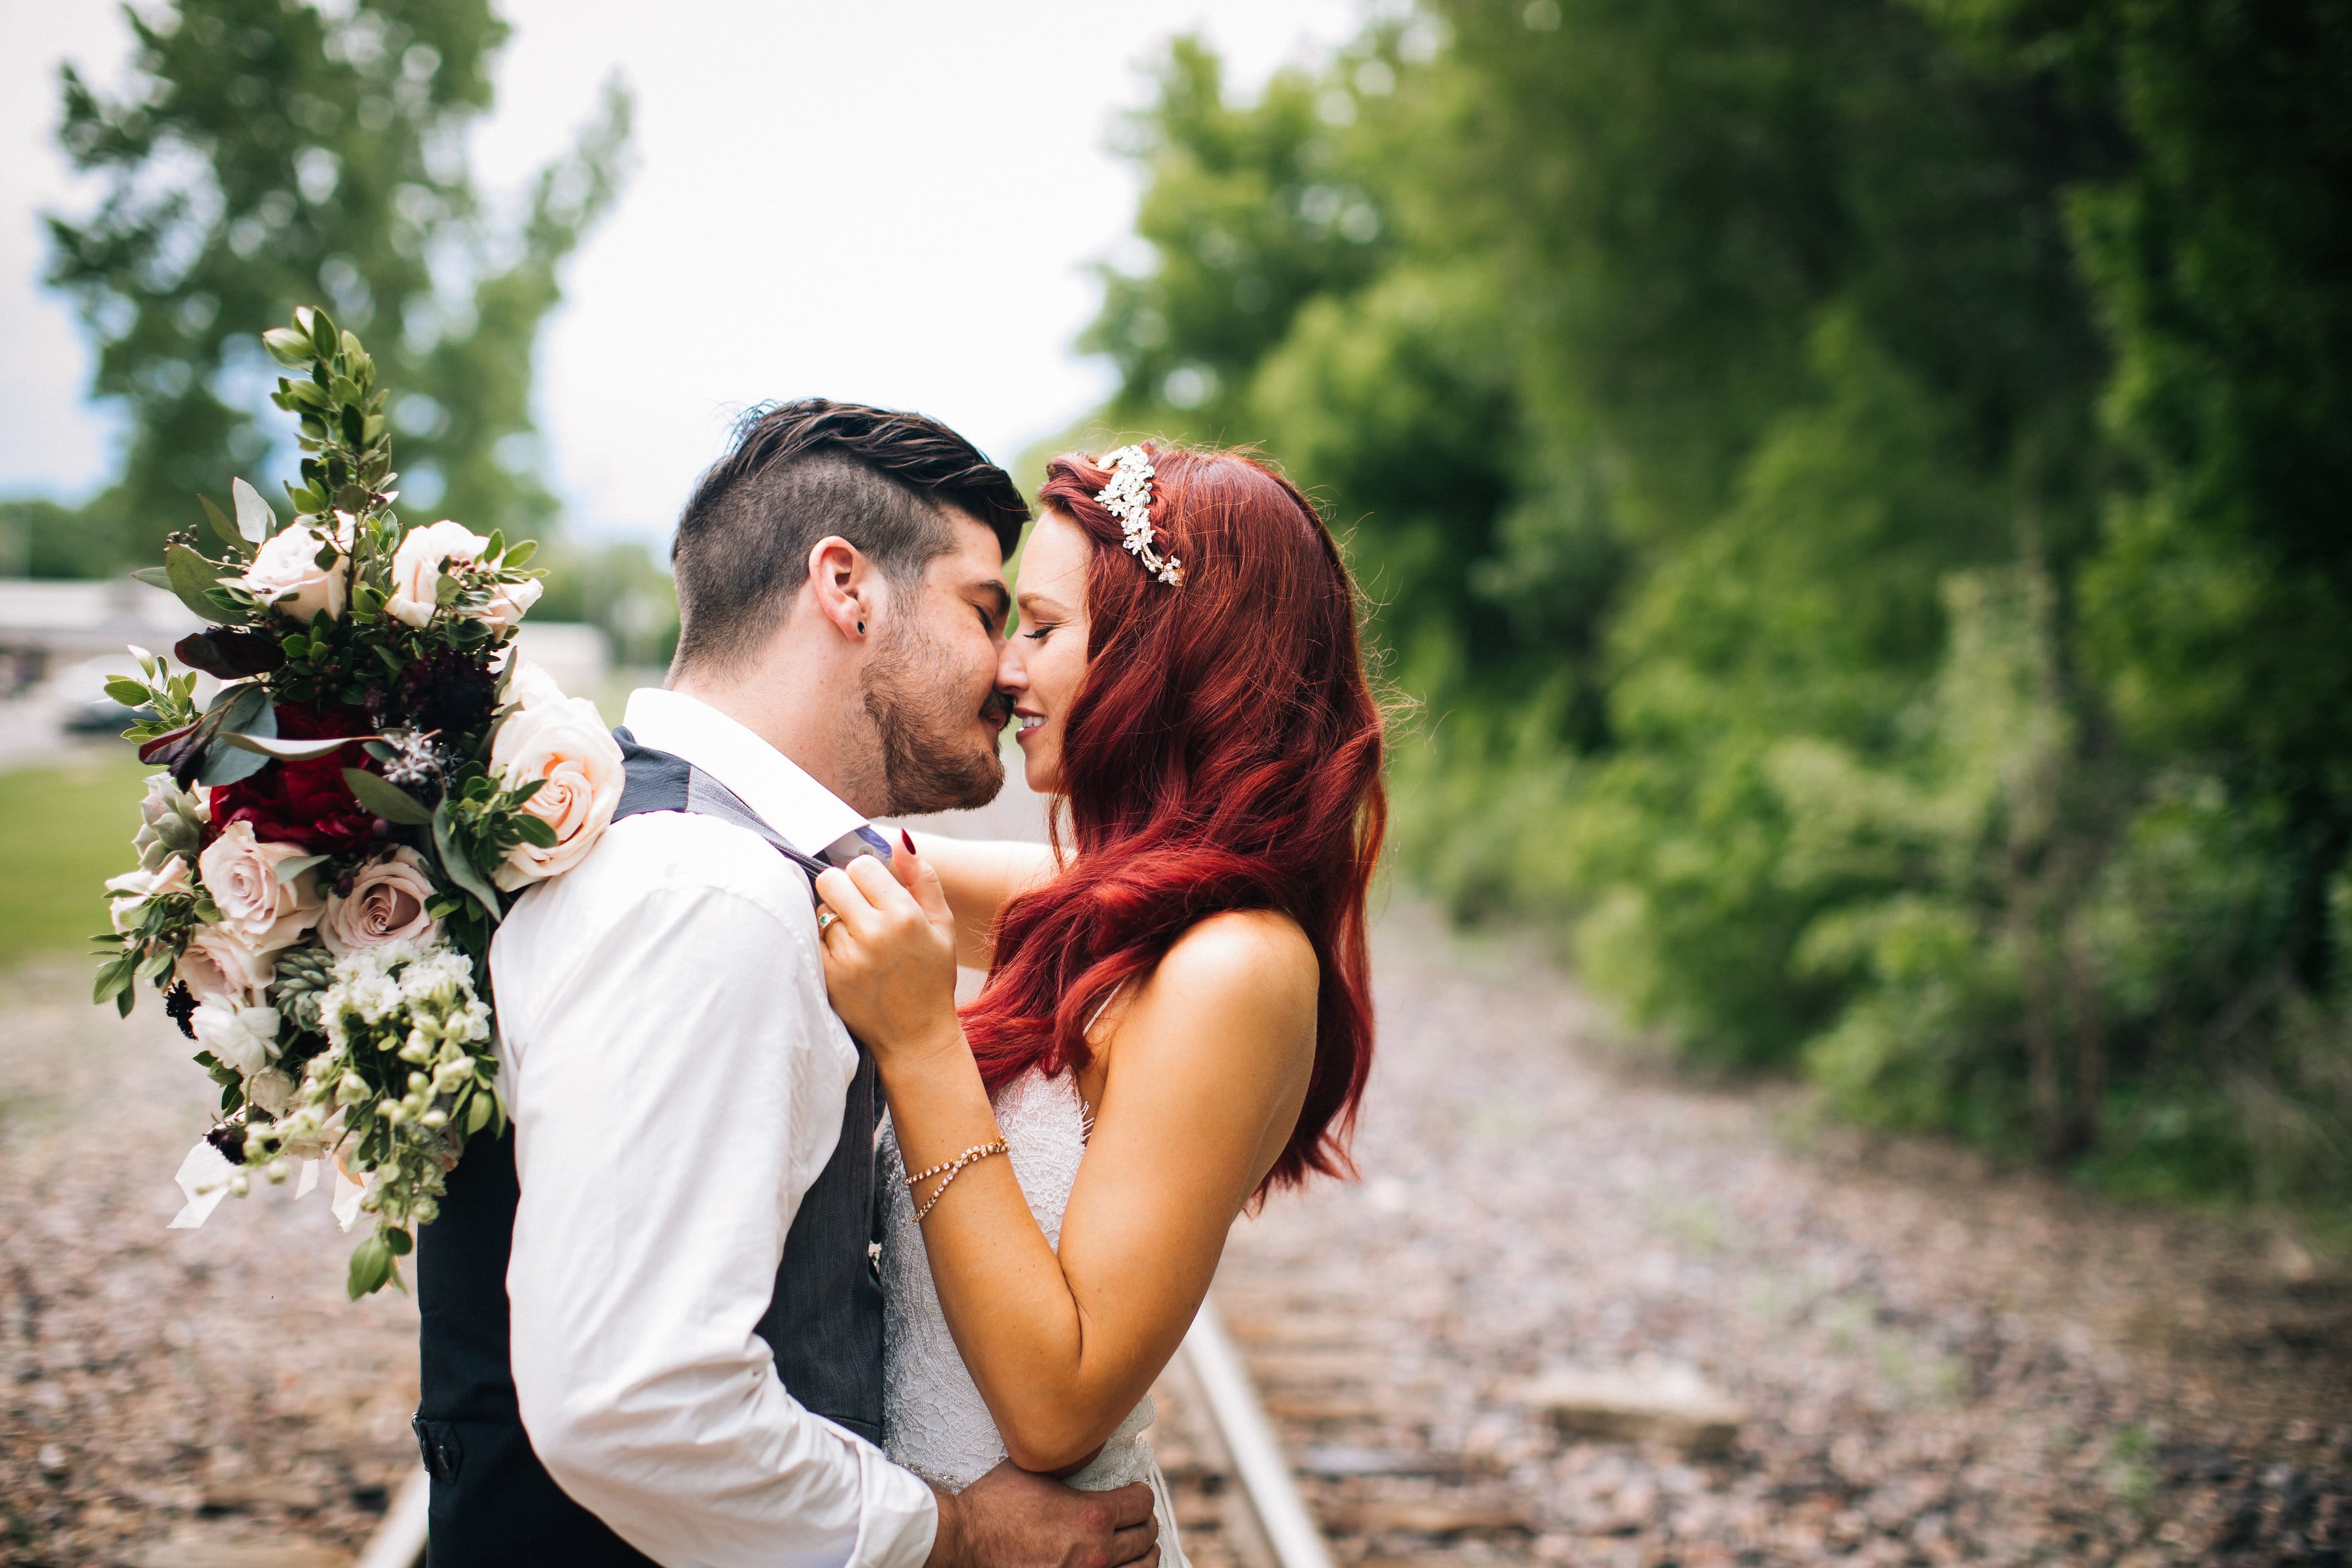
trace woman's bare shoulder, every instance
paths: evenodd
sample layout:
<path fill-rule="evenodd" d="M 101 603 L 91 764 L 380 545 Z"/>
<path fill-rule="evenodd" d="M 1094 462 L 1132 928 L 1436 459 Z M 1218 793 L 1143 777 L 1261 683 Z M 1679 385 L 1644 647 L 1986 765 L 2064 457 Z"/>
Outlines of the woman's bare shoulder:
<path fill-rule="evenodd" d="M 1319 985 L 1319 963 L 1309 939 L 1296 920 L 1276 910 L 1225 910 L 1193 924 L 1172 944 L 1155 973 L 1151 989 L 1183 996 L 1196 1005 L 1238 1002 L 1262 1013 L 1282 1011 L 1286 1003 L 1311 1016 Z"/>

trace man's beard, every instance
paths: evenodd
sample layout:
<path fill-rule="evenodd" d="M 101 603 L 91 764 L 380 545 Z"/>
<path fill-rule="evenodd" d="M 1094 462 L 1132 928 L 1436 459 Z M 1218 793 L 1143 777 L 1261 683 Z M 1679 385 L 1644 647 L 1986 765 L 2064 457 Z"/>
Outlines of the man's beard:
<path fill-rule="evenodd" d="M 957 692 L 941 689 L 938 673 L 950 662 L 943 650 L 909 626 L 889 636 L 869 663 L 863 682 L 863 702 L 878 737 L 889 815 L 912 815 L 982 806 L 993 800 L 1003 786 L 1004 768 L 993 742 L 975 747 L 968 738 L 977 715 Z M 1003 721 L 1010 705 L 1001 694 L 991 692 L 985 710 Z"/>

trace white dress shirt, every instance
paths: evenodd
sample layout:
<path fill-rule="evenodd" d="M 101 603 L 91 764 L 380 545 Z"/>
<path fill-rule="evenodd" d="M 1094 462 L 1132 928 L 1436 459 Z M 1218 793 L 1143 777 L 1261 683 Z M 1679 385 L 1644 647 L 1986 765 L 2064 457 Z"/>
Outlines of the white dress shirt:
<path fill-rule="evenodd" d="M 538 1457 L 559 1486 L 635 1548 L 662 1563 L 774 1568 L 921 1568 L 937 1533 L 936 1500 L 927 1487 L 866 1442 L 804 1409 L 781 1384 L 755 1325 L 768 1308 L 790 1223 L 838 1142 L 856 1047 L 828 1005 L 805 875 L 751 832 L 704 816 L 649 812 L 620 820 L 576 868 L 522 898 L 496 933 L 491 954 L 502 1087 L 512 1116 L 520 1193 L 507 1284 L 512 1309 L 512 1367 L 523 1423 Z M 689 697 L 647 689 L 631 696 L 625 721 L 641 745 L 677 754 L 723 784 L 787 839 L 812 853 L 865 824 L 858 815 L 743 726 Z"/>

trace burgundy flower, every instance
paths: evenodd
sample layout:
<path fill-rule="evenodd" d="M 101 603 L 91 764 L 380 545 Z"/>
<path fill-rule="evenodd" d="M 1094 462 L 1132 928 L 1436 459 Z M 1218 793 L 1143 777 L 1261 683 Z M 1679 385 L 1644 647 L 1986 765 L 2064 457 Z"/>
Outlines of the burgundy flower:
<path fill-rule="evenodd" d="M 357 742 L 325 757 L 303 761 L 276 761 L 244 781 L 215 788 L 211 795 L 212 826 L 215 834 L 239 820 L 251 822 L 256 838 L 267 842 L 293 842 L 319 851 L 346 851 L 370 841 L 373 815 L 360 805 L 340 775 L 344 768 L 365 766 L 365 753 Z M 364 714 L 338 710 L 326 712 L 283 703 L 276 709 L 278 736 L 287 739 L 312 739 L 370 732 Z"/>
<path fill-rule="evenodd" d="M 446 742 L 469 737 L 490 719 L 497 703 L 497 679 L 488 668 L 485 656 L 450 650 L 423 658 L 409 667 L 400 677 L 398 694 L 415 729 L 439 732 Z"/>

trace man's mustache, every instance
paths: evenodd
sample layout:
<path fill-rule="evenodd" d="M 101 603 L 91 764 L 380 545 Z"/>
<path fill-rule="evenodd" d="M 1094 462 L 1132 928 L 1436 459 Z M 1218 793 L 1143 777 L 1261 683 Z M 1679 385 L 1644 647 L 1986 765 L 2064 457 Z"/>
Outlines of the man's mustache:
<path fill-rule="evenodd" d="M 1001 729 L 1010 722 L 1013 716 L 1013 699 L 1004 691 L 995 691 L 983 704 L 980 711 L 982 719 L 992 728 Z"/>

